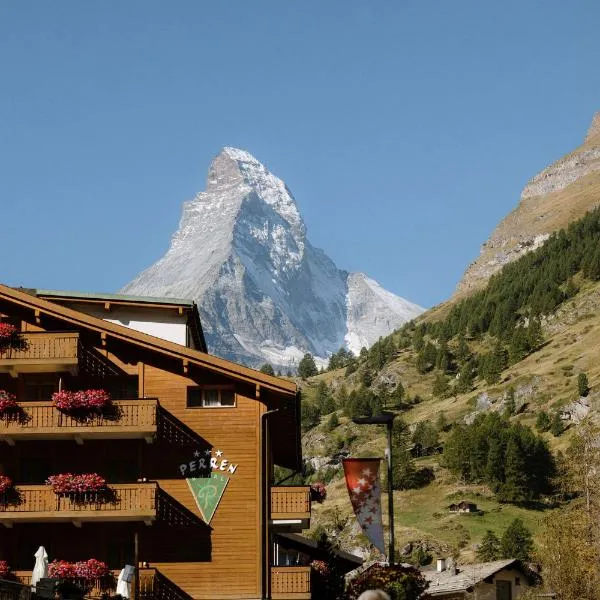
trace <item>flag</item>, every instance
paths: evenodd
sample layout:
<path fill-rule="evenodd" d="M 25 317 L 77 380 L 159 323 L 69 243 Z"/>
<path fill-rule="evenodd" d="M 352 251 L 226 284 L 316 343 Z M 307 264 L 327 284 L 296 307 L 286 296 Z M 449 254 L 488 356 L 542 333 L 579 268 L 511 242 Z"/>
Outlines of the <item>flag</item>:
<path fill-rule="evenodd" d="M 378 474 L 381 458 L 350 458 L 343 460 L 343 465 L 346 483 L 352 506 L 358 521 L 365 534 L 374 546 L 385 554 L 381 505 L 381 493 Z"/>

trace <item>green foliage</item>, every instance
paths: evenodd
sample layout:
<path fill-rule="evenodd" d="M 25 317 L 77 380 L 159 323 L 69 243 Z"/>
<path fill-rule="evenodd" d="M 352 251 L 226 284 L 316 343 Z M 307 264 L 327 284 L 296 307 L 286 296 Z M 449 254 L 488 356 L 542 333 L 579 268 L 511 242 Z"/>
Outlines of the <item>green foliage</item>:
<path fill-rule="evenodd" d="M 462 365 L 459 371 L 456 387 L 457 392 L 461 393 L 465 393 L 471 391 L 473 387 L 475 372 L 473 365 L 473 361 L 469 360 Z"/>
<path fill-rule="evenodd" d="M 392 433 L 392 487 L 396 490 L 416 489 L 430 483 L 434 478 L 432 469 L 428 468 L 417 469 L 415 463 L 410 451 L 412 445 L 412 441 L 410 431 L 406 424 L 402 419 L 396 418 L 394 422 Z"/>
<path fill-rule="evenodd" d="M 446 442 L 443 458 L 444 463 L 450 471 L 468 483 L 482 482 L 488 484 L 501 501 L 519 503 L 535 499 L 551 491 L 551 480 L 555 471 L 554 461 L 546 442 L 529 428 L 516 423 L 512 423 L 496 413 L 488 413 L 483 415 L 479 415 L 471 425 L 460 425 L 453 428 Z"/>
<path fill-rule="evenodd" d="M 324 415 L 332 413 L 335 409 L 335 404 L 328 387 L 326 383 L 321 380 L 318 385 L 315 398 L 315 402 L 318 407 L 321 414 Z"/>
<path fill-rule="evenodd" d="M 543 411 L 540 411 L 537 416 L 536 421 L 536 429 L 541 432 L 545 432 L 549 430 L 551 425 L 551 420 L 547 412 Z"/>
<path fill-rule="evenodd" d="M 273 376 L 275 375 L 275 372 L 272 365 L 268 363 L 264 363 L 259 369 L 262 373 Z"/>
<path fill-rule="evenodd" d="M 330 416 L 327 422 L 327 427 L 328 431 L 332 431 L 339 426 L 339 419 L 336 412 L 333 412 Z"/>
<path fill-rule="evenodd" d="M 303 379 L 317 375 L 318 371 L 313 355 L 307 352 L 300 361 L 298 368 L 298 375 Z"/>
<path fill-rule="evenodd" d="M 516 412 L 515 391 L 512 385 L 508 390 L 506 396 L 505 411 L 505 416 L 508 417 L 514 416 Z"/>
<path fill-rule="evenodd" d="M 316 426 L 320 423 L 321 413 L 318 406 L 312 402 L 305 401 L 301 403 L 301 428 L 303 432 L 305 432 L 312 428 Z"/>
<path fill-rule="evenodd" d="M 492 385 L 499 382 L 501 373 L 508 365 L 508 354 L 501 343 L 497 342 L 493 350 L 490 352 L 481 356 L 478 367 L 478 374 L 485 379 L 488 384 Z"/>
<path fill-rule="evenodd" d="M 531 533 L 524 524 L 521 519 L 517 518 L 512 521 L 503 534 L 500 544 L 500 552 L 501 558 L 514 558 L 522 561 L 526 563 L 530 561 L 533 553 L 534 547 L 533 541 Z"/>
<path fill-rule="evenodd" d="M 560 411 L 556 411 L 552 416 L 550 427 L 550 432 L 556 437 L 560 436 L 564 431 L 565 428 L 560 415 Z"/>
<path fill-rule="evenodd" d="M 578 386 L 578 391 L 579 395 L 585 397 L 589 395 L 590 389 L 587 374 L 582 372 L 583 373 L 579 373 L 577 382 Z"/>
<path fill-rule="evenodd" d="M 446 416 L 444 412 L 440 412 L 437 418 L 436 423 L 436 428 L 440 433 L 443 432 L 447 431 L 449 428 L 449 424 Z"/>
<path fill-rule="evenodd" d="M 357 600 L 364 591 L 378 589 L 386 591 L 390 596 L 392 600 L 419 600 L 426 597 L 426 591 L 428 583 L 423 575 L 417 568 L 397 565 L 391 566 L 382 566 L 375 564 L 359 575 L 351 581 L 346 591 L 346 600 Z"/>
<path fill-rule="evenodd" d="M 419 444 L 424 451 L 430 450 L 438 446 L 439 441 L 438 438 L 438 431 L 434 425 L 428 421 L 420 421 L 416 426 L 412 436 L 412 442 L 415 444 Z"/>
<path fill-rule="evenodd" d="M 492 530 L 487 530 L 480 543 L 476 551 L 477 559 L 482 562 L 491 562 L 499 559 L 501 554 L 501 542 Z"/>
<path fill-rule="evenodd" d="M 337 352 L 332 354 L 329 360 L 327 370 L 329 371 L 342 368 L 346 368 L 350 364 L 355 361 L 355 357 L 351 350 L 341 347 Z"/>
<path fill-rule="evenodd" d="M 346 403 L 343 407 L 345 414 L 350 418 L 365 416 L 370 416 L 381 413 L 382 408 L 381 401 L 378 395 L 372 390 L 362 386 L 357 390 L 353 390 L 348 396 Z"/>
<path fill-rule="evenodd" d="M 438 373 L 434 380 L 432 391 L 433 395 L 439 398 L 447 398 L 450 394 L 450 387 L 448 377 L 442 373 Z"/>

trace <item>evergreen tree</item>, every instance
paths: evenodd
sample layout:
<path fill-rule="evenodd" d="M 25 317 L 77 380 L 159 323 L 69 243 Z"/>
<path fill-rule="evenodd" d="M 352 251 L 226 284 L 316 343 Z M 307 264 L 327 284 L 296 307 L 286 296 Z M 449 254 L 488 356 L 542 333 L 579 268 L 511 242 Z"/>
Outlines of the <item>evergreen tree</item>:
<path fill-rule="evenodd" d="M 264 363 L 259 369 L 262 373 L 273 376 L 275 375 L 275 373 L 272 365 L 268 363 Z"/>
<path fill-rule="evenodd" d="M 482 562 L 491 562 L 499 559 L 501 554 L 501 546 L 500 541 L 492 530 L 487 530 L 476 552 L 477 559 Z"/>
<path fill-rule="evenodd" d="M 428 421 L 420 421 L 416 426 L 412 436 L 412 442 L 421 446 L 422 449 L 426 451 L 435 448 L 438 444 L 438 430 Z"/>
<path fill-rule="evenodd" d="M 392 438 L 393 465 L 392 478 L 392 483 L 393 489 L 399 490 L 410 489 L 416 486 L 416 467 L 409 451 L 411 440 L 409 428 L 403 420 L 396 418 L 393 423 Z"/>
<path fill-rule="evenodd" d="M 306 431 L 318 425 L 320 421 L 321 415 L 320 411 L 318 407 L 315 403 L 311 402 L 301 402 L 301 426 L 303 431 Z"/>
<path fill-rule="evenodd" d="M 510 386 L 507 392 L 505 407 L 505 416 L 509 417 L 513 416 L 516 412 L 515 392 L 514 387 Z"/>
<path fill-rule="evenodd" d="M 503 534 L 500 544 L 500 550 L 501 558 L 514 558 L 522 561 L 526 563 L 530 561 L 533 553 L 534 547 L 533 541 L 531 533 L 525 526 L 521 519 L 517 518 L 512 521 Z"/>
<path fill-rule="evenodd" d="M 509 351 L 509 360 L 511 364 L 514 364 L 526 357 L 530 349 L 527 330 L 523 327 L 515 327 L 510 340 Z"/>
<path fill-rule="evenodd" d="M 306 353 L 301 360 L 298 367 L 298 375 L 303 379 L 317 375 L 318 371 L 313 355 L 309 353 Z"/>
<path fill-rule="evenodd" d="M 335 410 L 335 406 L 329 390 L 325 382 L 322 380 L 318 383 L 315 399 L 315 401 L 322 415 L 329 414 Z"/>
<path fill-rule="evenodd" d="M 516 503 L 521 503 L 530 499 L 531 495 L 529 488 L 525 462 L 516 434 L 512 433 L 508 440 L 506 448 L 504 482 L 501 488 L 501 492 L 500 497 L 502 501 Z"/>
<path fill-rule="evenodd" d="M 583 373 L 579 373 L 577 382 L 578 386 L 578 392 L 580 396 L 585 397 L 589 395 L 590 389 L 587 374 Z"/>
<path fill-rule="evenodd" d="M 440 412 L 437 418 L 436 423 L 436 427 L 438 432 L 444 432 L 448 429 L 449 425 L 446 416 L 444 412 Z"/>
<path fill-rule="evenodd" d="M 442 373 L 438 373 L 434 380 L 432 391 L 433 395 L 439 398 L 445 398 L 449 396 L 450 390 L 449 384 L 448 377 Z"/>
<path fill-rule="evenodd" d="M 346 407 L 348 400 L 348 394 L 346 386 L 343 383 L 338 390 L 336 396 L 336 404 L 337 408 L 342 409 Z"/>
<path fill-rule="evenodd" d="M 541 432 L 545 432 L 549 430 L 551 425 L 551 420 L 547 412 L 543 411 L 540 411 L 537 416 L 536 421 L 536 429 Z"/>
<path fill-rule="evenodd" d="M 504 482 L 504 452 L 505 448 L 499 436 L 495 436 L 490 439 L 486 464 L 485 477 L 488 484 L 494 493 L 496 493 L 501 489 Z"/>
<path fill-rule="evenodd" d="M 537 349 L 542 344 L 543 340 L 543 335 L 540 321 L 538 317 L 530 317 L 529 324 L 527 330 L 527 340 L 529 348 L 529 351 L 533 351 Z"/>
<path fill-rule="evenodd" d="M 560 436 L 564 430 L 564 426 L 561 417 L 560 412 L 556 411 L 553 415 L 551 421 L 550 428 L 550 432 L 556 437 Z"/>
<path fill-rule="evenodd" d="M 339 426 L 339 419 L 336 412 L 333 412 L 330 416 L 328 421 L 327 424 L 327 430 L 332 431 Z"/>
<path fill-rule="evenodd" d="M 464 334 L 461 332 L 458 337 L 458 342 L 457 353 L 456 355 L 457 359 L 461 364 L 468 360 L 471 356 L 470 350 L 465 338 Z"/>
<path fill-rule="evenodd" d="M 456 389 L 458 393 L 465 393 L 471 391 L 473 385 L 474 375 L 474 371 L 473 366 L 471 361 L 466 361 L 461 367 L 459 371 L 458 382 L 457 380 Z"/>
<path fill-rule="evenodd" d="M 398 381 L 396 387 L 390 395 L 390 402 L 393 406 L 398 407 L 403 406 L 403 402 L 405 398 L 405 389 L 401 381 Z"/>

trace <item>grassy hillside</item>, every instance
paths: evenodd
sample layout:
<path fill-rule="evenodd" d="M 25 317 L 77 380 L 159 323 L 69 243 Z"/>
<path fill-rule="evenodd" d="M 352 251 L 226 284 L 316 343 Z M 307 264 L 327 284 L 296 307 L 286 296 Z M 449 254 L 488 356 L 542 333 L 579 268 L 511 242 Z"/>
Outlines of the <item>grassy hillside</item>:
<path fill-rule="evenodd" d="M 390 407 L 412 426 L 421 421 L 435 422 L 442 411 L 449 423 L 459 423 L 479 412 L 504 411 L 508 389 L 514 390 L 517 410 L 510 421 L 534 427 L 539 411 L 569 413 L 579 400 L 577 378 L 579 373 L 586 372 L 592 392 L 578 409 L 597 414 L 600 384 L 600 283 L 578 274 L 574 277 L 579 290 L 550 313 L 540 315 L 543 340 L 529 355 L 503 369 L 498 381 L 491 385 L 478 376 L 468 391 L 459 393 L 455 387 L 447 398 L 434 397 L 432 390 L 438 372 L 435 368 L 423 373 L 418 371 L 418 353 L 413 346 L 401 341 L 405 333 L 399 332 L 392 336 L 396 346 L 393 357 L 372 374 L 368 389 L 389 398 L 388 390 L 392 390 L 400 381 L 405 388 L 407 400 L 400 409 Z M 488 528 L 500 534 L 515 517 L 520 517 L 535 534 L 541 517 L 549 510 L 534 510 L 521 506 L 499 503 L 490 489 L 483 485 L 465 485 L 440 464 L 440 457 L 417 459 L 417 466 L 427 465 L 433 468 L 435 480 L 424 488 L 395 492 L 397 549 L 408 542 L 425 541 L 433 554 L 446 554 L 458 551 L 463 561 L 474 559 L 474 549 Z M 338 425 L 332 429 L 327 415 L 303 437 L 304 453 L 318 468 L 312 479 L 328 479 L 328 501 L 316 507 L 313 528 L 323 527 L 350 551 L 366 545 L 353 516 L 339 466 L 327 465 L 327 458 L 340 451 L 350 452 L 354 456 L 382 456 L 385 443 L 383 428 L 355 425 L 338 409 Z M 366 355 L 358 361 L 355 372 L 349 374 L 343 369 L 324 373 L 302 383 L 303 402 L 314 403 L 320 381 L 324 382 L 334 398 L 343 385 L 348 391 L 363 389 Z M 557 436 L 547 432 L 543 434 L 553 452 L 566 450 L 577 424 L 564 418 L 565 431 Z M 462 499 L 476 502 L 483 512 L 479 515 L 450 515 L 446 506 Z M 493 343 L 487 333 L 469 339 L 470 350 L 475 354 L 487 352 Z M 421 318 L 420 323 L 436 322 L 447 318 L 456 302 L 451 305 L 438 307 Z M 456 350 L 456 337 L 448 340 L 451 351 Z M 449 434 L 441 433 L 442 443 Z"/>

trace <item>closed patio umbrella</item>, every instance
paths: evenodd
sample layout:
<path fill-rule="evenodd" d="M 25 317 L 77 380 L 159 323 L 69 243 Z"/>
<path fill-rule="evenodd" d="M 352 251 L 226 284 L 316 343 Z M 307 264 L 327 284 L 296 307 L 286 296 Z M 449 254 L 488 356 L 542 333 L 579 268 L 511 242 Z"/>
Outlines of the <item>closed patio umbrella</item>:
<path fill-rule="evenodd" d="M 35 564 L 32 575 L 31 582 L 31 586 L 35 591 L 36 584 L 42 579 L 48 577 L 48 555 L 44 547 L 41 545 L 34 555 L 36 559 Z"/>
<path fill-rule="evenodd" d="M 118 577 L 116 590 L 116 594 L 121 596 L 122 598 L 127 599 L 131 598 L 131 576 L 133 572 L 133 567 L 127 566 L 123 569 L 122 569 Z"/>

